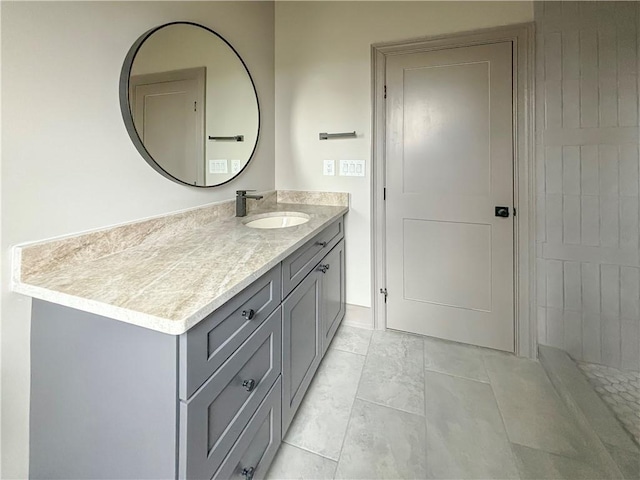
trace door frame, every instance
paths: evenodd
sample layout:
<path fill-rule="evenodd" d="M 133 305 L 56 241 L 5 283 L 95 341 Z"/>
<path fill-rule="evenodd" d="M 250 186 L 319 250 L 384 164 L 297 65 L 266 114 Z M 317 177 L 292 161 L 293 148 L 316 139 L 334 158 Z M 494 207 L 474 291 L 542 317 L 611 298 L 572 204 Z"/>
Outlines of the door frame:
<path fill-rule="evenodd" d="M 535 197 L 534 66 L 534 23 L 526 23 L 487 29 L 386 43 L 380 43 L 371 45 L 372 77 L 372 239 L 372 304 L 375 329 L 386 330 L 386 302 L 381 290 L 386 288 L 386 218 L 384 198 L 386 154 L 385 150 L 386 128 L 385 101 L 386 61 L 388 56 L 503 42 L 513 42 L 513 80 L 514 180 L 514 207 L 517 211 L 514 233 L 514 343 L 515 355 L 532 358 L 537 358 L 537 343 L 535 261 L 536 256 L 535 229 Z"/>
<path fill-rule="evenodd" d="M 143 157 L 152 168 L 164 176 L 190 186 L 195 184 L 187 183 L 182 179 L 178 179 L 163 169 L 148 152 L 136 126 L 136 87 L 141 85 L 188 80 L 196 81 L 197 104 L 201 106 L 200 113 L 196 118 L 196 129 L 200 139 L 196 144 L 196 158 L 201 161 L 201 168 L 197 169 L 196 185 L 206 185 L 206 172 L 207 168 L 205 142 L 206 116 L 206 87 L 207 83 L 206 66 L 174 70 L 131 75 L 129 79 L 129 103 L 131 111 L 131 119 L 125 116 L 124 120 L 128 130 L 135 132 L 134 143 L 140 152 L 144 152 Z"/>

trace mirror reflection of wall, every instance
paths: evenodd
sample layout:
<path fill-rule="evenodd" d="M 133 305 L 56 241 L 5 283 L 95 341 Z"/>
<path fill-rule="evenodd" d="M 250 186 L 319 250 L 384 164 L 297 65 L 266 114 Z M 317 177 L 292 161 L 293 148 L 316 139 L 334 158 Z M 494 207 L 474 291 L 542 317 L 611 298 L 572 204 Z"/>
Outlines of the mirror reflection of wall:
<path fill-rule="evenodd" d="M 129 88 L 129 102 L 136 130 L 146 149 L 163 170 L 184 183 L 200 186 L 212 186 L 224 183 L 236 176 L 248 163 L 256 145 L 259 131 L 259 112 L 257 98 L 252 81 L 244 64 L 234 50 L 223 40 L 211 31 L 193 24 L 177 23 L 161 27 L 150 35 L 140 46 L 131 66 Z M 208 137 L 234 137 L 242 134 L 244 141 L 222 140 L 209 140 Z"/>

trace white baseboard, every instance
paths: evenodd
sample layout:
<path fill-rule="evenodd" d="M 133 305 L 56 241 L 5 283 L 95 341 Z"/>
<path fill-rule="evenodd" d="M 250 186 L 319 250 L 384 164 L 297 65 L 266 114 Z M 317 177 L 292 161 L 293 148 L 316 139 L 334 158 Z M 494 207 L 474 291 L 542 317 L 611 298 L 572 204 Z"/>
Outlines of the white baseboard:
<path fill-rule="evenodd" d="M 346 309 L 343 324 L 349 326 L 374 330 L 374 325 L 372 313 L 372 308 L 351 304 L 346 304 Z"/>

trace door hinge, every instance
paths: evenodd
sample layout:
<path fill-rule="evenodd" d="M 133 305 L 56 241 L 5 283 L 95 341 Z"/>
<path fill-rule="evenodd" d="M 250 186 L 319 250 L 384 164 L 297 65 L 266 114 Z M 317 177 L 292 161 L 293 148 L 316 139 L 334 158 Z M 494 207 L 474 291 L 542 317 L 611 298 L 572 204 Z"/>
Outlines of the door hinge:
<path fill-rule="evenodd" d="M 388 98 L 387 97 L 387 87 L 388 86 L 384 85 L 384 99 Z"/>
<path fill-rule="evenodd" d="M 386 187 L 384 187 L 383 190 L 383 200 L 386 201 Z"/>
<path fill-rule="evenodd" d="M 516 210 L 515 206 L 513 209 L 513 216 L 515 217 L 517 213 Z"/>
<path fill-rule="evenodd" d="M 387 303 L 387 299 L 388 295 L 387 288 L 381 288 L 380 291 L 380 293 L 384 295 L 384 299 L 385 303 Z"/>
<path fill-rule="evenodd" d="M 194 104 L 194 112 L 197 111 L 197 101 L 195 101 Z"/>

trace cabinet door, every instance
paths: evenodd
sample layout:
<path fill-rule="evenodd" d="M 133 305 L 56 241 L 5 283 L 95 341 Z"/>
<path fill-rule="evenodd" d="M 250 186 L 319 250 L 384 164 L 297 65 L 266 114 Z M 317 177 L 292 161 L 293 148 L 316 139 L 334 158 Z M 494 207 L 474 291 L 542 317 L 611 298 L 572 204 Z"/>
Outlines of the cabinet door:
<path fill-rule="evenodd" d="M 322 273 L 318 271 L 313 271 L 298 285 L 283 303 L 283 380 L 282 431 L 284 435 L 316 371 L 322 357 L 322 339 L 320 310 Z"/>
<path fill-rule="evenodd" d="M 321 300 L 322 329 L 323 335 L 323 356 L 328 348 L 345 314 L 345 274 L 344 241 L 340 241 L 321 261 L 319 267 L 322 273 Z"/>
<path fill-rule="evenodd" d="M 258 480 L 264 478 L 273 459 L 281 443 L 281 399 L 280 380 L 278 379 L 273 387 L 250 421 L 224 462 L 214 476 L 212 480 Z M 206 479 L 210 477 L 198 477 Z"/>

